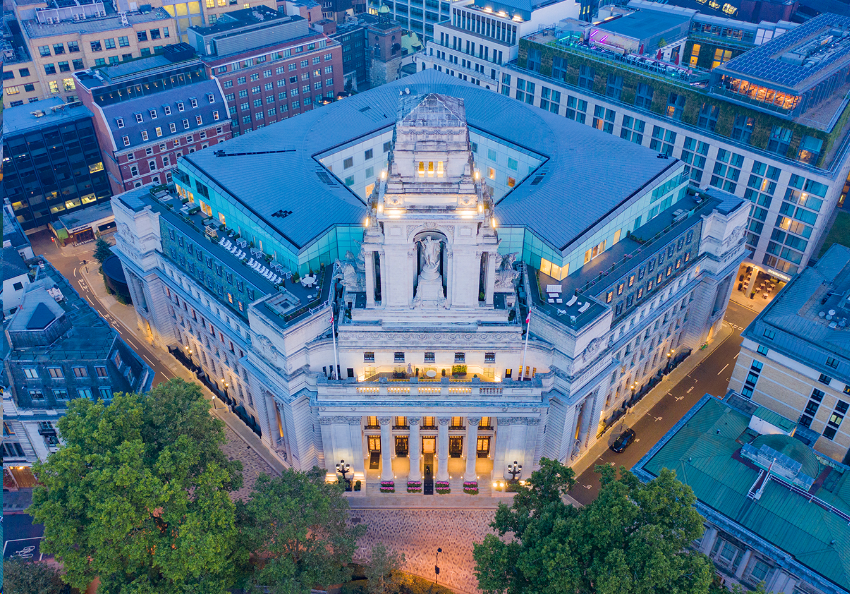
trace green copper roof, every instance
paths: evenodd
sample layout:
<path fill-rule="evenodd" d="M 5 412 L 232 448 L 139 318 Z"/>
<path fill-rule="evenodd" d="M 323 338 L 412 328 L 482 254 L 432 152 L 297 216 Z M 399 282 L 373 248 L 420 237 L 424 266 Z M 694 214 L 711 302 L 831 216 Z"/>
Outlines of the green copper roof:
<path fill-rule="evenodd" d="M 782 435 L 758 436 L 751 444 L 757 449 L 764 443 L 803 464 L 803 471 L 818 479 L 810 492 L 817 500 L 799 492 L 795 492 L 775 481 L 768 481 L 759 500 L 747 496 L 759 474 L 757 467 L 741 458 L 738 452 L 749 439 L 744 433 L 749 423 L 749 416 L 708 395 L 636 466 L 656 477 L 663 467 L 673 469 L 680 480 L 690 486 L 701 503 L 794 557 L 802 565 L 844 589 L 850 588 L 850 524 L 826 505 L 833 506 L 845 514 L 850 513 L 850 473 L 839 465 L 829 466 L 820 463 L 812 450 L 794 438 Z"/>
<path fill-rule="evenodd" d="M 757 410 L 753 414 L 753 416 L 757 417 L 777 427 L 790 433 L 796 427 L 796 423 L 765 407 L 759 406 Z"/>

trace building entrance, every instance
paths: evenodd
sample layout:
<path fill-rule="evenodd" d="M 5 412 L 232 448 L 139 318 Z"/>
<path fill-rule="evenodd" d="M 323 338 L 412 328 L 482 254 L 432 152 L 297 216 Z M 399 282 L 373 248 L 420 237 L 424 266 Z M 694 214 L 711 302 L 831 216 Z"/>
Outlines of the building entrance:
<path fill-rule="evenodd" d="M 463 453 L 463 437 L 450 437 L 449 442 L 449 453 L 450 457 L 455 458 L 461 458 Z"/>
<path fill-rule="evenodd" d="M 436 437 L 422 437 L 422 454 L 430 454 L 432 455 L 436 453 Z"/>
<path fill-rule="evenodd" d="M 490 439 L 489 435 L 484 437 L 478 437 L 477 442 L 477 458 L 487 458 L 489 454 L 490 444 Z"/>
<path fill-rule="evenodd" d="M 401 457 L 408 457 L 409 441 L 408 436 L 395 436 L 395 448 L 396 456 Z"/>
<path fill-rule="evenodd" d="M 423 494 L 428 495 L 433 495 L 434 489 L 434 480 L 433 476 L 434 462 L 434 457 L 433 453 L 423 455 L 424 461 L 423 486 Z"/>
<path fill-rule="evenodd" d="M 369 470 L 375 470 L 379 469 L 381 448 L 380 436 L 368 436 L 368 448 L 370 457 L 369 464 Z"/>

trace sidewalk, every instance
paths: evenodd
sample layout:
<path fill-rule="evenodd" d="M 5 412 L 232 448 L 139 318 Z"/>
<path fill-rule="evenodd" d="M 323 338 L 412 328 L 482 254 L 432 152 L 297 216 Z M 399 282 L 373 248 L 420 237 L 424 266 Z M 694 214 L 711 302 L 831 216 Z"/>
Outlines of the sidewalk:
<path fill-rule="evenodd" d="M 724 321 L 720 330 L 712 342 L 704 349 L 697 349 L 675 369 L 665 377 L 614 425 L 622 423 L 629 425 L 645 415 L 677 384 L 681 381 L 696 368 L 728 339 L 734 334 L 728 323 Z M 604 438 L 609 432 L 605 432 L 597 441 L 572 467 L 577 477 L 594 464 L 597 460 L 609 447 L 608 440 Z"/>

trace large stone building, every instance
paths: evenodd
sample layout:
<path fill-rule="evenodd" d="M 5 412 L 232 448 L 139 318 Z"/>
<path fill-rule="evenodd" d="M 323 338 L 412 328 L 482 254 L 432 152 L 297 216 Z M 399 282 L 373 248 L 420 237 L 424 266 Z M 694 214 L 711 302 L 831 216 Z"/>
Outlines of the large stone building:
<path fill-rule="evenodd" d="M 705 532 L 692 546 L 710 557 L 722 584 L 731 589 L 737 583 L 747 592 L 764 582 L 766 592 L 778 594 L 849 594 L 850 584 L 850 468 L 826 459 L 793 436 L 795 423 L 732 392 L 722 401 L 710 395 L 704 396 L 632 469 L 644 481 L 653 480 L 665 468 L 675 471 L 677 478 L 692 489 L 697 499 L 695 507 L 705 520 Z"/>
<path fill-rule="evenodd" d="M 759 315 L 742 334 L 744 340 L 730 383 L 730 389 L 798 423 L 795 435 L 823 453 L 837 460 L 850 461 L 850 424 L 843 425 L 850 403 L 850 249 L 837 244 L 831 247 L 815 265 L 807 268 L 791 281 Z"/>
<path fill-rule="evenodd" d="M 752 25 L 640 0 L 629 1 L 630 12 L 598 26 L 566 20 L 517 39 L 516 61 L 499 64 L 492 52 L 502 48 L 502 41 L 479 24 L 479 13 L 486 8 L 484 0 L 478 6 L 452 7 L 452 23 L 442 23 L 422 54 L 416 57 L 421 67 L 436 69 L 684 161 L 693 186 L 720 188 L 752 202 L 746 237 L 751 253 L 746 264 L 785 282 L 807 264 L 834 220 L 835 206 L 844 200 L 850 170 L 847 96 L 850 65 L 850 18 L 826 13 L 796 27 L 786 23 Z M 686 40 L 659 39 L 644 30 L 656 21 L 661 29 L 674 17 L 680 20 L 690 14 L 690 31 Z M 638 56 L 637 39 L 665 41 L 656 54 Z M 635 15 L 650 14 L 641 28 Z"/>
<path fill-rule="evenodd" d="M 711 339 L 719 326 L 744 249 L 745 202 L 726 193 L 690 195 L 683 163 L 465 83 L 431 70 L 377 88 L 229 142 L 224 147 L 183 157 L 175 176 L 176 194 L 139 188 L 112 199 L 118 228 L 116 249 L 124 265 L 141 327 L 154 345 L 182 352 L 261 433 L 264 441 L 285 461 L 301 469 L 320 464 L 332 475 L 339 459 L 351 464 L 356 479 L 488 480 L 506 477 L 506 463 L 518 461 L 526 477 L 543 456 L 571 462 L 586 452 L 608 420 L 634 401 L 677 357 Z M 301 275 L 300 283 L 287 279 L 287 270 Z"/>

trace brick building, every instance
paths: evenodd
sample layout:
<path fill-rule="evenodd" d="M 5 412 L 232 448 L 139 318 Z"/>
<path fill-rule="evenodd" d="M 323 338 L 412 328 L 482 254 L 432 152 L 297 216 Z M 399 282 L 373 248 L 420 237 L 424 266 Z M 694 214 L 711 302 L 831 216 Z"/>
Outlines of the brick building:
<path fill-rule="evenodd" d="M 171 172 L 182 156 L 221 142 L 231 137 L 230 122 L 226 103 L 217 81 L 208 76 L 206 68 L 186 43 L 167 47 L 163 54 L 118 65 L 75 73 L 81 100 L 94 114 L 95 127 L 104 158 L 104 165 L 115 193 L 150 183 L 163 184 L 171 181 Z"/>
<path fill-rule="evenodd" d="M 231 12 L 220 18 L 216 24 L 208 27 L 192 27 L 189 31 L 190 43 L 202 56 L 207 75 L 220 83 L 229 109 L 234 135 L 243 134 L 309 110 L 335 97 L 344 87 L 341 45 L 321 33 L 310 29 L 307 21 L 299 16 L 285 16 L 264 7 Z"/>

